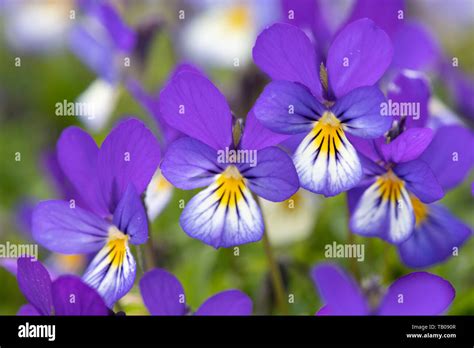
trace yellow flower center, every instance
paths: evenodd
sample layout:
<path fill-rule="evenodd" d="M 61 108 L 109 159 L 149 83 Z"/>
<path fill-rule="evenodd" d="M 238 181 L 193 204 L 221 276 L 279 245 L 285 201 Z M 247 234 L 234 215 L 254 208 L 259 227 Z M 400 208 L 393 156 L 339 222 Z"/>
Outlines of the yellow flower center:
<path fill-rule="evenodd" d="M 343 131 L 341 123 L 333 113 L 326 111 L 316 123 L 311 133 L 314 139 L 313 144 L 315 152 L 318 148 L 320 152 L 325 154 L 329 153 L 331 156 L 335 156 L 337 151 L 339 150 L 345 137 L 344 131 Z"/>
<path fill-rule="evenodd" d="M 379 187 L 379 192 L 382 199 L 386 201 L 389 200 L 393 203 L 395 203 L 399 201 L 401 197 L 402 190 L 404 187 L 404 181 L 399 179 L 391 170 L 385 174 L 381 176 L 377 179 L 377 183 Z"/>
<path fill-rule="evenodd" d="M 236 31 L 245 29 L 246 27 L 250 26 L 251 22 L 251 15 L 250 11 L 248 7 L 243 5 L 239 5 L 233 7 L 229 9 L 226 15 L 227 22 L 229 25 L 229 27 Z"/>
<path fill-rule="evenodd" d="M 108 233 L 109 235 L 107 244 L 107 248 L 109 251 L 108 257 L 110 262 L 112 266 L 118 267 L 122 265 L 124 260 L 128 243 L 129 236 L 120 231 L 116 226 L 110 226 Z"/>
<path fill-rule="evenodd" d="M 235 207 L 238 201 L 243 198 L 243 193 L 245 189 L 245 180 L 238 170 L 235 166 L 232 165 L 227 167 L 225 171 L 217 178 L 217 191 L 216 189 L 215 194 L 220 201 L 220 205 Z"/>

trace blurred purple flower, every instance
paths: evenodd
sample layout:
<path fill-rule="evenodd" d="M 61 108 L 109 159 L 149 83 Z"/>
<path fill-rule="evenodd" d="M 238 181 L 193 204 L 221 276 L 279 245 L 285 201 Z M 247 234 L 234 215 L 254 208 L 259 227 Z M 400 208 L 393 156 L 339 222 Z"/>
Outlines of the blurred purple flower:
<path fill-rule="evenodd" d="M 180 224 L 187 234 L 217 248 L 228 247 L 261 240 L 264 228 L 261 212 L 251 192 L 271 201 L 283 201 L 295 193 L 299 186 L 296 172 L 289 156 L 282 150 L 272 146 L 281 142 L 281 136 L 273 134 L 258 123 L 253 113 L 249 113 L 241 140 L 234 144 L 231 111 L 224 97 L 208 79 L 196 72 L 184 71 L 176 75 L 161 92 L 159 102 L 161 115 L 168 125 L 188 136 L 179 138 L 168 146 L 161 167 L 162 173 L 173 185 L 181 189 L 187 190 L 208 186 L 187 203 L 180 218 Z M 226 151 L 237 151 L 255 156 L 255 163 L 251 163 L 247 160 L 233 161 L 231 157 L 225 156 Z"/>
<path fill-rule="evenodd" d="M 329 196 L 336 195 L 357 185 L 362 177 L 362 168 L 356 152 L 345 132 L 365 138 L 377 138 L 390 129 L 391 117 L 381 116 L 381 105 L 385 100 L 383 93 L 375 85 L 388 67 L 392 57 L 392 47 L 389 37 L 369 19 L 362 19 L 348 25 L 336 36 L 329 49 L 326 68 L 322 65 L 319 57 L 306 34 L 297 27 L 286 24 L 275 24 L 261 33 L 257 39 L 253 52 L 255 63 L 274 80 L 265 89 L 258 99 L 253 109 L 258 120 L 272 131 L 295 136 L 306 135 L 296 150 L 293 158 L 303 188 Z"/>
<path fill-rule="evenodd" d="M 144 303 L 151 315 L 186 315 L 188 312 L 184 290 L 182 285 L 176 277 L 172 274 L 163 269 L 154 269 L 144 274 L 140 281 L 140 289 Z M 209 298 L 196 310 L 195 315 L 205 315 L 209 316 L 216 315 L 227 315 L 242 316 L 251 315 L 253 306 L 252 301 L 246 294 L 239 290 L 229 290 L 220 292 Z"/>
<path fill-rule="evenodd" d="M 145 243 L 148 237 L 147 217 L 140 196 L 147 186 L 159 163 L 160 153 L 157 141 L 151 132 L 138 120 L 128 119 L 116 126 L 107 137 L 99 150 L 93 139 L 78 127 L 70 127 L 63 131 L 57 145 L 57 157 L 62 170 L 78 193 L 80 200 L 72 199 L 68 201 L 52 200 L 39 203 L 33 214 L 32 233 L 36 241 L 50 250 L 64 254 L 93 253 L 99 251 L 88 267 L 83 278 L 101 294 L 109 307 L 130 290 L 134 282 L 136 267 L 134 259 L 130 251 L 128 243 L 137 244 Z"/>
<path fill-rule="evenodd" d="M 21 307 L 17 314 L 21 316 L 52 315 L 108 315 L 109 312 L 103 300 L 97 292 L 78 277 L 71 275 L 64 275 L 52 281 L 46 268 L 38 261 L 34 261 L 29 258 L 22 257 L 18 259 L 17 273 L 17 277 L 19 288 L 29 303 Z"/>
<path fill-rule="evenodd" d="M 455 290 L 451 284 L 443 278 L 427 272 L 414 272 L 397 279 L 387 290 L 383 297 L 379 294 L 376 308 L 369 306 L 369 301 L 353 279 L 337 266 L 332 264 L 321 264 L 312 269 L 311 276 L 324 302 L 324 306 L 318 311 L 317 315 L 438 315 L 445 312 L 454 299 L 455 295 Z"/>

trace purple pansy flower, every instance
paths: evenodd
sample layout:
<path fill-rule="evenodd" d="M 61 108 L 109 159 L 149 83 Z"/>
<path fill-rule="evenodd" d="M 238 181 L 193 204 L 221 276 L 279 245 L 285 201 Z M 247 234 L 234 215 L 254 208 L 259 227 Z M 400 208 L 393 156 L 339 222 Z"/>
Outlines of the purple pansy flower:
<path fill-rule="evenodd" d="M 298 178 L 291 160 L 284 150 L 271 146 L 281 141 L 281 137 L 271 134 L 257 122 L 252 112 L 247 116 L 246 127 L 240 140 L 234 144 L 231 111 L 224 97 L 212 83 L 202 75 L 194 72 L 184 71 L 175 76 L 161 92 L 159 104 L 163 119 L 171 126 L 188 136 L 179 138 L 169 145 L 161 166 L 162 173 L 175 187 L 187 190 L 208 186 L 188 202 L 180 218 L 180 224 L 187 234 L 217 248 L 228 247 L 261 240 L 264 229 L 262 214 L 252 193 L 271 201 L 281 201 L 290 197 L 298 190 Z M 249 160 L 252 155 L 254 160 Z"/>
<path fill-rule="evenodd" d="M 431 123 L 427 107 L 430 96 L 428 81 L 423 76 L 410 71 L 406 71 L 399 74 L 390 85 L 388 95 L 390 100 L 397 104 L 417 103 L 420 109 L 416 116 L 410 112 L 402 117 L 395 117 L 398 127 L 404 131 L 389 144 L 385 144 L 386 139 L 377 139 L 372 144 L 356 140 L 356 148 L 369 158 L 365 162 L 371 176 L 378 176 L 376 181 L 385 180 L 388 174 L 377 174 L 378 167 L 373 162 L 387 166 L 387 156 L 392 157 L 392 173 L 397 171 L 398 163 L 413 159 L 404 165 L 412 166 L 410 180 L 419 182 L 419 189 L 439 191 L 440 186 L 444 192 L 461 183 L 474 164 L 473 155 L 471 149 L 474 145 L 474 137 L 470 131 L 460 126 L 443 126 L 433 131 L 426 128 L 419 128 Z M 426 200 L 426 193 L 417 193 L 412 190 L 414 184 L 406 183 L 407 192 L 401 189 L 399 194 L 403 197 L 409 195 L 408 205 L 402 199 L 389 205 L 390 199 L 385 202 L 382 197 L 377 206 L 380 210 L 385 203 L 385 210 L 391 209 L 398 214 L 391 215 L 387 211 L 385 216 L 378 216 L 384 221 L 374 220 L 384 226 L 379 228 L 382 237 L 397 244 L 398 251 L 404 263 L 411 267 L 427 267 L 444 260 L 453 254 L 454 250 L 462 246 L 472 234 L 470 228 L 439 204 L 429 204 L 432 200 Z M 356 228 L 365 235 L 371 235 L 378 227 L 374 227 L 374 221 L 369 221 L 374 230 L 368 231 L 369 226 L 364 227 L 362 217 L 368 208 L 372 213 L 366 216 L 367 219 L 375 217 L 377 210 L 370 207 L 369 193 L 371 189 L 367 187 L 367 180 L 362 187 L 351 190 L 348 195 L 351 214 L 351 226 Z M 400 242 L 387 236 L 383 237 L 382 229 L 390 226 L 388 233 L 396 228 L 398 223 L 407 239 Z M 420 169 L 429 167 L 425 174 L 421 171 L 417 173 L 417 165 Z M 384 186 L 380 186 L 378 193 L 380 193 Z M 358 218 L 354 215 L 358 208 Z M 372 189 L 378 185 L 373 183 Z"/>
<path fill-rule="evenodd" d="M 160 153 L 158 144 L 154 136 L 139 120 L 127 119 L 115 127 L 107 137 L 99 149 L 92 138 L 78 127 L 70 127 L 63 131 L 57 145 L 57 153 L 60 166 L 80 196 L 80 201 L 71 200 L 67 201 L 52 200 L 39 203 L 33 214 L 32 230 L 34 239 L 49 250 L 66 254 L 97 253 L 82 278 L 100 293 L 109 307 L 131 289 L 135 278 L 136 265 L 128 244 L 144 244 L 148 237 L 147 217 L 140 196 L 148 184 L 159 163 Z"/>
<path fill-rule="evenodd" d="M 320 264 L 313 269 L 311 273 L 312 279 L 324 302 L 324 306 L 318 311 L 316 315 L 438 315 L 444 313 L 452 302 L 455 296 L 455 290 L 449 282 L 439 276 L 425 272 L 414 272 L 397 279 L 387 290 L 382 297 L 382 291 L 372 295 L 376 299 L 367 297 L 352 278 L 336 265 L 330 264 Z M 378 303 L 374 306 L 369 304 L 374 302 Z"/>
<path fill-rule="evenodd" d="M 145 274 L 140 281 L 140 288 L 144 304 L 152 315 L 185 315 L 190 311 L 187 306 L 183 287 L 179 280 L 172 274 L 163 269 L 153 269 Z M 194 313 L 194 315 L 242 315 L 251 315 L 253 306 L 252 301 L 246 294 L 239 290 L 227 290 L 218 293 L 207 299 Z"/>
<path fill-rule="evenodd" d="M 29 302 L 28 304 L 22 306 L 17 314 L 23 316 L 46 315 L 108 315 L 109 311 L 104 301 L 96 291 L 96 290 L 83 282 L 79 277 L 71 275 L 63 275 L 52 281 L 47 269 L 38 261 L 34 261 L 30 258 L 22 257 L 18 259 L 17 274 L 18 284 L 21 291 Z"/>
<path fill-rule="evenodd" d="M 365 177 L 361 183 L 362 187 L 349 192 L 351 203 L 353 209 L 350 220 L 350 227 L 354 233 L 370 237 L 377 236 L 391 243 L 397 244 L 406 240 L 411 234 L 415 225 L 415 208 L 419 202 L 430 203 L 442 198 L 444 193 L 433 172 L 427 163 L 418 158 L 429 145 L 433 136 L 433 130 L 426 128 L 410 128 L 396 136 L 379 139 L 365 143 L 355 138 L 351 139 L 355 143 L 363 163 Z"/>
<path fill-rule="evenodd" d="M 332 196 L 356 186 L 362 177 L 362 168 L 355 149 L 347 137 L 346 133 L 365 138 L 378 138 L 390 128 L 391 118 L 381 115 L 380 105 L 386 100 L 383 94 L 375 85 L 384 72 L 392 59 L 392 47 L 389 37 L 369 19 L 362 19 L 348 25 L 337 35 L 330 46 L 326 63 L 327 73 L 323 65 L 319 66 L 320 60 L 310 40 L 302 30 L 294 26 L 286 24 L 275 24 L 261 33 L 257 39 L 253 52 L 255 63 L 274 80 L 265 89 L 259 98 L 254 108 L 255 115 L 260 122 L 274 132 L 293 135 L 301 134 L 306 135 L 294 153 L 294 161 L 302 187 L 316 193 Z"/>

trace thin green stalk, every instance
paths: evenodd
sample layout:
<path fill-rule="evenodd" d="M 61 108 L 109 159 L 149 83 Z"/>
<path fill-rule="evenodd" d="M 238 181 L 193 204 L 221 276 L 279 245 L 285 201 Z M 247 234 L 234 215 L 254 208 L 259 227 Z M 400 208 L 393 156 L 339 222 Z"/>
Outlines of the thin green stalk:
<path fill-rule="evenodd" d="M 262 240 L 269 268 L 273 289 L 280 314 L 287 315 L 288 313 L 288 306 L 287 297 L 282 275 L 274 254 L 273 249 L 270 242 L 268 237 L 266 224 L 264 222 L 264 232 Z M 254 198 L 260 208 L 260 209 L 263 214 L 263 210 L 261 208 L 260 202 L 258 197 L 254 195 Z"/>

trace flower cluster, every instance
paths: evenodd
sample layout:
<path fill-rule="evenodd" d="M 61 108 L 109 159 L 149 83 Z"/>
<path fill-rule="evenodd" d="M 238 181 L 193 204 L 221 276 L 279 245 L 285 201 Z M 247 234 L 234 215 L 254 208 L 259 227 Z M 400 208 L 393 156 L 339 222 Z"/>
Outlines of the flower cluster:
<path fill-rule="evenodd" d="M 51 252 L 70 255 L 84 254 L 89 263 L 82 276 L 60 275 L 33 259 L 21 256 L 12 268 L 28 304 L 20 308 L 19 315 L 114 315 L 114 305 L 138 285 L 144 305 L 151 315 L 252 315 L 253 299 L 238 289 L 220 291 L 192 312 L 179 279 L 162 267 L 149 224 L 169 206 L 173 190 L 199 190 L 180 208 L 179 225 L 186 235 L 216 249 L 235 247 L 262 240 L 268 256 L 274 298 L 281 303 L 285 293 L 280 267 L 272 252 L 272 225 L 264 209 L 269 200 L 272 207 L 307 197 L 299 208 L 309 212 L 307 227 L 313 229 L 315 200 L 340 195 L 347 201 L 349 238 L 375 237 L 397 249 L 401 263 L 410 268 L 427 268 L 453 257 L 472 235 L 472 228 L 438 202 L 452 189 L 462 184 L 474 165 L 474 136 L 466 119 L 474 117 L 474 108 L 458 96 L 470 89 L 452 68 L 434 38 L 417 22 L 406 21 L 403 0 L 384 1 L 385 7 L 375 7 L 367 0 L 357 0 L 345 19 L 333 26 L 323 12 L 323 1 L 280 1 L 285 18 L 275 19 L 254 38 L 253 62 L 269 79 L 255 97 L 243 115 L 234 112 L 235 99 L 225 96 L 206 72 L 188 63 L 178 64 L 157 93 L 149 93 L 121 60 L 143 55 L 154 30 L 128 27 L 113 6 L 106 2 L 80 1 L 83 18 L 70 32 L 71 50 L 99 76 L 100 81 L 116 92 L 121 82 L 155 122 L 153 131 L 136 117 L 125 117 L 110 130 L 100 146 L 89 133 L 74 125 L 63 130 L 47 165 L 58 185 L 61 199 L 40 201 L 33 209 L 28 226 L 32 239 Z M 384 290 L 380 283 L 360 287 L 338 266 L 321 262 L 310 272 L 323 304 L 317 315 L 435 315 L 444 313 L 455 298 L 455 289 L 447 279 L 424 271 L 407 272 Z M 444 110 L 432 107 L 438 100 L 431 81 L 445 79 L 461 116 L 446 117 Z M 250 18 L 232 17 L 231 38 L 239 37 L 237 32 Z M 99 129 L 106 126 L 113 104 L 103 112 Z M 279 232 L 291 235 L 297 224 Z M 247 12 L 228 12 L 237 17 Z M 261 29 L 254 23 L 251 31 Z"/>

